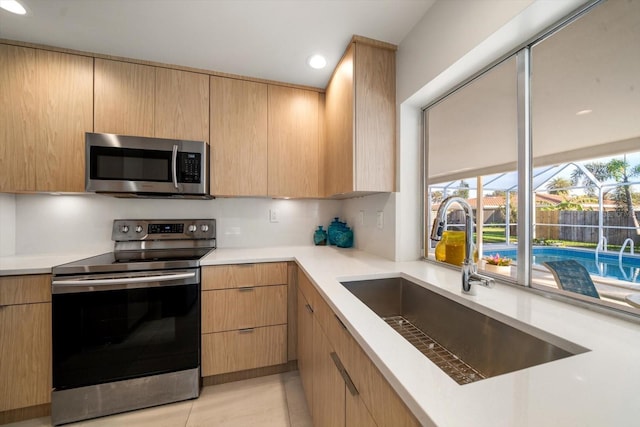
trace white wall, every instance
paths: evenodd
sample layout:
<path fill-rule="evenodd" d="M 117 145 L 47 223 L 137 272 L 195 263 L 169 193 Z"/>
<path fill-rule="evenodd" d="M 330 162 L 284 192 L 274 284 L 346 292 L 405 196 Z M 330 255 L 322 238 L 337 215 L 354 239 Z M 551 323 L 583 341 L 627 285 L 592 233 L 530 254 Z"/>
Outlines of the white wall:
<path fill-rule="evenodd" d="M 354 247 L 388 259 L 395 259 L 396 223 L 396 193 L 383 193 L 343 201 L 341 218 L 345 219 L 354 232 Z M 378 228 L 377 214 L 382 211 L 383 219 L 382 228 Z"/>
<path fill-rule="evenodd" d="M 464 1 L 438 0 L 400 44 L 397 54 L 398 146 L 398 176 L 399 190 L 395 202 L 397 220 L 395 235 L 396 242 L 395 259 L 400 261 L 416 259 L 420 256 L 422 235 L 421 196 L 421 168 L 420 164 L 422 131 L 421 126 L 421 108 L 435 100 L 460 83 L 551 25 L 589 0 L 498 0 Z"/>
<path fill-rule="evenodd" d="M 313 232 L 317 225 L 328 225 L 332 218 L 340 215 L 340 202 L 328 200 L 278 200 L 255 198 L 218 199 L 206 201 L 195 200 L 120 199 L 95 195 L 17 195 L 15 205 L 15 249 L 15 254 L 31 254 L 73 252 L 105 252 L 113 249 L 111 230 L 113 219 L 142 218 L 156 219 L 185 218 L 216 218 L 218 248 L 295 245 L 312 245 Z M 270 223 L 269 218 L 269 209 L 278 209 L 280 222 Z"/>
<path fill-rule="evenodd" d="M 11 194 L 4 194 L 0 193 L 0 256 L 7 256 L 15 254 L 16 204 L 15 196 Z"/>

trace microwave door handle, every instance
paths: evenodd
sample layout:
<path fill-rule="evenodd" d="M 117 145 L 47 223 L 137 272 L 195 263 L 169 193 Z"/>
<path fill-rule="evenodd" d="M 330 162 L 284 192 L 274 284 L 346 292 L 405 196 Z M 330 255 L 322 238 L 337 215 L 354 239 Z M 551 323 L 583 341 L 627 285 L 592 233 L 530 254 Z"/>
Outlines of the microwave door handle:
<path fill-rule="evenodd" d="M 177 161 L 178 145 L 173 145 L 172 156 L 172 175 L 173 183 L 175 188 L 178 189 L 177 172 Z"/>

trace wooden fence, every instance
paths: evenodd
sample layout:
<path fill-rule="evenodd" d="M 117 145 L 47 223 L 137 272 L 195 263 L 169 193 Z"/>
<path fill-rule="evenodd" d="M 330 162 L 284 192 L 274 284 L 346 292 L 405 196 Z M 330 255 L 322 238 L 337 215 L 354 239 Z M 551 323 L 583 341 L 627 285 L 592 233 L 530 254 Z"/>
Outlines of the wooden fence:
<path fill-rule="evenodd" d="M 591 243 L 598 243 L 598 229 L 599 211 L 573 211 L 569 210 L 551 211 L 537 209 L 535 235 L 536 239 L 549 239 L 575 241 Z M 620 245 L 628 238 L 632 238 L 636 244 L 640 241 L 640 237 L 635 229 L 607 228 L 608 227 L 630 227 L 630 222 L 627 214 L 614 211 L 603 212 L 604 235 L 607 239 L 608 244 L 615 245 Z M 636 212 L 636 217 L 640 217 L 640 213 Z"/>

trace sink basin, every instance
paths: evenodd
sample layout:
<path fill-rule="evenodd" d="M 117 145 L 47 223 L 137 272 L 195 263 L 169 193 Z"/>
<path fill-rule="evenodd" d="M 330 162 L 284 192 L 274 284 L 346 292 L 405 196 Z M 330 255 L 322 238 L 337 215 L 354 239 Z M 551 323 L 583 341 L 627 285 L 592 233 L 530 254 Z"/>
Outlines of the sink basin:
<path fill-rule="evenodd" d="M 513 326 L 474 310 L 401 277 L 341 282 L 345 287 L 440 368 L 461 385 L 583 353 L 590 350 L 514 320 Z"/>

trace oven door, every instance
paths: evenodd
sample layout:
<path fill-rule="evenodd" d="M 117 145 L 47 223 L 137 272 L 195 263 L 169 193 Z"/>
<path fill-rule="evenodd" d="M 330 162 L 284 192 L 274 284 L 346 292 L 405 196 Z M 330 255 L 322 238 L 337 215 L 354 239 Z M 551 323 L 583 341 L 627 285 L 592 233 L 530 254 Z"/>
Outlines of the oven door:
<path fill-rule="evenodd" d="M 208 194 L 208 145 L 202 141 L 188 141 L 92 133 L 86 133 L 86 191 L 118 193 L 151 193 L 204 195 Z"/>
<path fill-rule="evenodd" d="M 54 278 L 52 283 L 53 341 L 53 386 L 55 391 L 190 369 L 199 368 L 200 332 L 200 284 L 199 269 L 187 269 L 138 273 L 128 273 Z"/>

